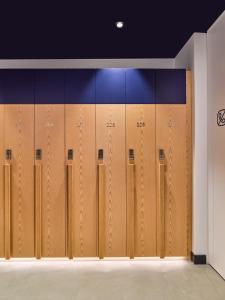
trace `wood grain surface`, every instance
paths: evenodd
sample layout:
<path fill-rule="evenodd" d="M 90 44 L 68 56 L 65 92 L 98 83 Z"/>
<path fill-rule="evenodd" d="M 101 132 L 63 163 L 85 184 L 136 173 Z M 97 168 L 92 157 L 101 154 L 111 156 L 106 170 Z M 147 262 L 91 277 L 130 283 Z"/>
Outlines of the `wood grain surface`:
<path fill-rule="evenodd" d="M 106 257 L 117 257 L 126 256 L 126 171 L 125 148 L 125 105 L 117 104 L 110 105 L 108 104 L 98 104 L 96 107 L 96 150 L 103 149 L 104 153 L 105 177 L 105 250 L 104 252 Z"/>
<path fill-rule="evenodd" d="M 4 104 L 0 104 L 0 257 L 4 257 L 4 211 Z"/>
<path fill-rule="evenodd" d="M 160 249 L 159 254 L 160 258 L 164 258 L 165 256 L 165 165 L 164 158 L 160 158 L 159 163 L 159 209 L 160 221 L 159 228 L 160 234 L 159 232 L 160 238 L 160 243 L 159 247 Z"/>
<path fill-rule="evenodd" d="M 42 216 L 42 257 L 62 257 L 66 256 L 66 179 L 65 156 L 65 142 L 64 109 L 64 105 L 45 105 L 39 104 L 35 106 L 35 149 L 42 149 Z"/>
<path fill-rule="evenodd" d="M 35 214 L 35 255 L 38 260 L 42 257 L 42 195 L 42 165 L 39 160 L 36 160 L 35 165 Z"/>
<path fill-rule="evenodd" d="M 67 207 L 66 205 L 67 211 L 67 232 L 66 236 L 67 244 L 67 256 L 69 259 L 73 259 L 74 240 L 73 237 L 74 228 L 73 221 L 73 204 L 74 206 L 73 199 L 74 201 L 73 194 L 74 177 L 73 175 L 74 169 L 73 171 L 73 166 L 72 162 L 68 162 L 67 165 Z"/>
<path fill-rule="evenodd" d="M 103 161 L 98 162 L 98 255 L 100 259 L 103 259 L 105 255 L 105 166 Z"/>
<path fill-rule="evenodd" d="M 127 256 L 128 256 L 132 259 L 134 258 L 135 254 L 135 211 L 136 191 L 136 183 L 135 168 L 135 164 L 133 160 L 133 162 L 129 161 L 127 168 Z"/>
<path fill-rule="evenodd" d="M 4 114 L 4 131 L 5 149 L 12 149 L 11 172 L 11 252 L 12 257 L 34 257 L 34 168 L 33 170 L 34 162 L 34 104 L 25 105 L 11 104 L 9 105 L 5 105 Z"/>
<path fill-rule="evenodd" d="M 81 104 L 68 104 L 65 106 L 66 126 L 66 152 L 69 149 L 73 149 L 74 153 L 73 164 L 74 173 L 73 208 L 73 216 L 74 232 L 73 236 L 74 244 L 74 250 L 73 255 L 76 257 L 82 257 L 97 256 L 97 210 L 96 187 L 96 175 L 97 169 L 96 165 L 95 138 L 95 105 Z"/>
<path fill-rule="evenodd" d="M 165 104 L 161 105 L 157 105 L 156 112 L 156 126 L 157 148 L 156 150 L 163 149 L 165 153 L 165 232 L 165 256 L 187 256 L 187 201 L 188 203 L 187 194 L 188 183 L 187 174 L 187 161 L 186 157 L 187 153 L 186 137 L 187 133 L 186 122 L 186 105 L 174 105 L 170 104 L 168 105 Z M 160 218 L 160 210 L 158 210 L 158 229 L 160 226 L 159 222 Z M 160 234 L 158 231 L 158 245 L 160 248 Z M 158 204 L 159 202 L 159 196 L 158 194 Z"/>
<path fill-rule="evenodd" d="M 12 193 L 12 183 L 11 179 L 12 177 L 11 170 L 12 172 L 12 167 L 10 162 L 6 162 L 4 166 L 4 228 L 5 226 L 4 235 L 4 246 L 5 259 L 10 259 L 12 254 L 12 225 L 11 227 L 12 221 L 11 215 Z"/>
<path fill-rule="evenodd" d="M 128 154 L 129 149 L 134 149 L 136 174 L 135 178 L 136 182 L 136 192 L 135 215 L 135 256 L 156 256 L 156 179 L 155 142 L 155 105 L 144 105 L 138 104 L 136 105 L 126 105 L 126 153 Z"/>

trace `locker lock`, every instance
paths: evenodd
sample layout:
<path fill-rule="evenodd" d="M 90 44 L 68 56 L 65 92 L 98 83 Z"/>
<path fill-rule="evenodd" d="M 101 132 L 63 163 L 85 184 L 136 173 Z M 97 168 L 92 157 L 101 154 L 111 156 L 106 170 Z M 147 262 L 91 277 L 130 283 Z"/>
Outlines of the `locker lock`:
<path fill-rule="evenodd" d="M 134 160 L 134 149 L 129 149 L 129 160 L 132 161 Z"/>
<path fill-rule="evenodd" d="M 12 150 L 10 149 L 6 149 L 5 154 L 6 161 L 7 160 L 11 160 L 12 158 Z"/>
<path fill-rule="evenodd" d="M 99 160 L 103 160 L 103 155 L 104 157 L 103 150 L 104 149 L 99 149 L 98 152 L 98 158 Z"/>
<path fill-rule="evenodd" d="M 73 160 L 73 149 L 68 149 L 68 155 L 67 156 L 68 160 Z"/>
<path fill-rule="evenodd" d="M 164 160 L 165 158 L 164 150 L 163 149 L 159 149 L 159 160 Z"/>
<path fill-rule="evenodd" d="M 41 160 L 42 158 L 42 150 L 40 149 L 36 149 L 36 160 Z"/>

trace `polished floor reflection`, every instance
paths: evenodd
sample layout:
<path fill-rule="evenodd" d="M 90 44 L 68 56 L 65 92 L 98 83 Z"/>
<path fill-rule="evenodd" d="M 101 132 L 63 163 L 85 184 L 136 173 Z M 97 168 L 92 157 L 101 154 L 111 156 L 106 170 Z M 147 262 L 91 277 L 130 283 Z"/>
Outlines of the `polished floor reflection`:
<path fill-rule="evenodd" d="M 181 300 L 185 299 L 196 300 L 225 300 L 225 282 L 209 265 L 197 266 L 189 262 L 180 260 L 176 261 L 147 261 L 136 261 L 25 261 L 12 261 L 8 262 L 4 261 L 0 262 L 0 299 L 19 299 L 28 300 L 39 299 L 48 300 L 52 299 L 56 300 L 60 299 L 67 300 L 96 300 L 121 300 L 125 299 L 134 300 L 150 299 L 159 300 Z"/>

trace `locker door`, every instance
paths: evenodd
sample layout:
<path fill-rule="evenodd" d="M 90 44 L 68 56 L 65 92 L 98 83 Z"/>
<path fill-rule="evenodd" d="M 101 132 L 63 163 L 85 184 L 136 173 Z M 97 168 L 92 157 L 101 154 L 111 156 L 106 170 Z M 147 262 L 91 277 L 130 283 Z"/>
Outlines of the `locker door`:
<path fill-rule="evenodd" d="M 186 170 L 187 166 L 186 161 L 186 107 L 172 104 L 164 104 L 162 105 L 158 104 L 156 109 L 157 123 L 157 150 L 163 149 L 165 154 L 165 163 L 166 167 L 165 178 L 165 256 L 186 256 L 187 252 L 186 248 L 187 244 L 186 234 L 187 232 L 187 200 L 186 195 L 187 189 Z M 158 158 L 158 151 L 157 153 L 157 160 Z"/>
<path fill-rule="evenodd" d="M 125 155 L 125 104 L 96 104 L 96 150 L 103 149 L 103 161 L 105 170 L 104 175 L 105 175 L 104 182 L 104 208 L 105 206 L 104 215 L 104 256 L 119 257 L 126 256 L 126 178 Z"/>
<path fill-rule="evenodd" d="M 0 257 L 4 257 L 4 178 L 3 174 L 4 170 L 4 104 L 0 104 Z"/>
<path fill-rule="evenodd" d="M 127 154 L 129 153 L 129 149 L 133 149 L 134 151 L 135 174 L 134 179 L 135 188 L 134 209 L 133 213 L 134 217 L 134 256 L 140 257 L 141 256 L 156 256 L 156 184 L 155 161 L 155 104 L 126 104 L 126 139 L 127 137 L 126 148 Z M 129 174 L 127 174 L 128 182 L 128 190 L 127 194 L 130 198 L 129 191 L 131 182 L 129 182 Z"/>
<path fill-rule="evenodd" d="M 12 152 L 11 167 L 11 233 L 10 231 L 11 239 L 11 257 L 30 257 L 34 256 L 34 160 L 33 156 L 34 150 L 34 104 L 5 104 L 5 110 L 4 114 L 5 122 L 4 126 L 5 144 L 5 150 L 9 148 Z"/>
<path fill-rule="evenodd" d="M 72 232 L 72 256 L 79 257 L 97 257 L 97 219 L 96 184 L 96 155 L 95 132 L 95 91 L 94 70 L 68 70 L 66 78 L 66 95 L 65 116 L 66 147 L 67 163 L 72 166 L 72 196 L 71 200 L 72 216 L 72 221 L 68 230 Z M 68 157 L 68 151 L 73 150 L 73 157 Z"/>
<path fill-rule="evenodd" d="M 4 184 L 4 193 L 3 197 L 4 205 L 4 247 L 5 257 L 34 257 L 34 172 L 33 168 L 34 164 L 33 156 L 34 146 L 34 85 L 33 71 L 29 70 L 1 70 L 0 75 L 0 83 L 1 121 L 1 147 L 1 151 L 4 150 L 1 157 L 4 161 L 4 175 L 1 173 L 2 178 L 0 182 Z M 12 150 L 11 160 L 6 160 L 6 149 Z"/>
<path fill-rule="evenodd" d="M 73 256 L 78 257 L 93 257 L 97 256 L 97 229 L 96 227 L 97 221 L 96 190 L 96 167 L 95 144 L 95 105 L 89 104 L 66 104 L 65 112 L 66 120 L 66 142 L 67 158 L 69 149 L 73 149 L 73 159 L 72 163 L 73 171 L 73 195 L 72 199 L 73 203 L 72 208 L 72 220 L 73 226 L 68 230 L 72 230 L 73 234 Z"/>
<path fill-rule="evenodd" d="M 35 148 L 41 150 L 42 178 L 42 238 L 42 257 L 60 257 L 65 256 L 65 208 L 65 172 L 64 149 L 64 104 L 48 104 L 44 105 L 40 104 L 36 104 L 35 109 Z"/>
<path fill-rule="evenodd" d="M 156 109 L 156 133 L 157 145 L 156 149 L 157 161 L 157 178 L 159 178 L 159 149 L 163 149 L 165 157 L 165 176 L 164 181 L 165 201 L 165 211 L 164 215 L 165 223 L 165 256 L 188 256 L 190 232 L 190 216 L 191 212 L 190 203 L 190 191 L 191 181 L 190 177 L 191 171 L 191 130 L 190 93 L 189 76 L 187 72 L 187 87 L 185 87 L 185 78 L 177 89 L 177 73 L 173 84 L 172 85 L 173 73 L 166 73 L 161 75 L 165 78 L 158 78 L 158 82 L 160 90 L 158 99 L 158 103 Z M 170 81 L 170 93 L 163 92 L 164 82 Z M 158 245 L 160 248 L 160 232 L 158 232 Z M 160 228 L 160 216 L 158 214 L 158 228 Z M 186 102 L 185 89 L 187 93 L 187 104 L 181 104 Z M 158 191 L 160 190 L 159 181 L 158 182 Z M 158 192 L 158 203 L 160 201 Z M 160 77 L 161 73 L 156 76 Z M 180 104 L 172 104 L 179 103 L 180 100 Z M 158 210 L 160 214 L 160 209 Z"/>
<path fill-rule="evenodd" d="M 47 71 L 38 71 L 36 74 L 36 92 L 35 96 L 36 100 L 35 109 L 35 149 L 40 151 L 38 161 L 36 159 L 36 164 L 41 164 L 42 168 L 41 181 L 41 228 L 42 235 L 37 242 L 41 244 L 41 257 L 63 257 L 67 254 L 65 246 L 66 242 L 66 225 L 65 227 L 66 219 L 65 180 L 65 154 L 64 131 L 64 75 L 62 71 L 55 70 Z"/>

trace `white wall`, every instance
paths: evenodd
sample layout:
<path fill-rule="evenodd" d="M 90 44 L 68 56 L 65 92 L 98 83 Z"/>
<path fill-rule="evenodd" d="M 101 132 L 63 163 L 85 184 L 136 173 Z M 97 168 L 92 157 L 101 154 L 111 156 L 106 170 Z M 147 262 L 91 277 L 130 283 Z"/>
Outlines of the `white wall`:
<path fill-rule="evenodd" d="M 22 60 L 0 60 L 0 69 L 9 68 L 16 68 L 20 69 L 27 68 L 36 68 L 34 69 L 43 68 L 111 68 L 127 68 L 131 67 L 136 68 L 174 68 L 174 61 L 173 57 L 168 59 L 67 59 L 60 59 L 54 60 L 56 59 L 27 60 L 26 59 Z"/>
<path fill-rule="evenodd" d="M 208 250 L 208 220 L 207 183 L 207 58 L 206 37 L 206 33 L 195 33 L 189 40 L 181 50 L 175 59 L 175 68 L 189 68 L 192 72 L 192 89 L 193 111 L 193 196 L 192 194 L 193 202 L 193 222 L 192 227 L 193 245 L 192 250 L 195 255 L 207 254 Z"/>
<path fill-rule="evenodd" d="M 225 109 L 225 11 L 208 31 L 207 36 L 208 74 L 208 136 L 209 152 L 208 159 L 209 181 L 209 262 L 225 279 L 225 126 L 221 127 L 217 126 L 217 112 L 222 109 Z"/>

